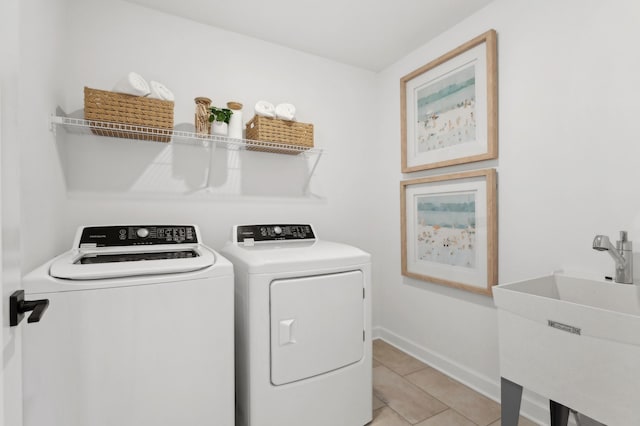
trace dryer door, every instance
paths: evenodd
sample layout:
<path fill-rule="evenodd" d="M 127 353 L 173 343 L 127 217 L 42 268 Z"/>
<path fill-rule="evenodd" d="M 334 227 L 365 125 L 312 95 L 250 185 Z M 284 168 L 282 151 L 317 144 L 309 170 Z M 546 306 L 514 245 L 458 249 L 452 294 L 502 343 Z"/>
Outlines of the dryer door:
<path fill-rule="evenodd" d="M 362 270 L 334 274 L 290 279 L 280 279 L 272 281 L 270 288 L 271 328 L 271 382 L 275 385 L 282 385 L 332 371 L 356 362 L 363 357 L 364 345 L 364 284 Z"/>

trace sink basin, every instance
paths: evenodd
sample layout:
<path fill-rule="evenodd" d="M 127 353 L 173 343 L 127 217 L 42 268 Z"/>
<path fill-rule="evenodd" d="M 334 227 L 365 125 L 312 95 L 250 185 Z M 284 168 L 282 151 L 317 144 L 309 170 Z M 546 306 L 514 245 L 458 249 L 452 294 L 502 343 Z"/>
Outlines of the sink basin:
<path fill-rule="evenodd" d="M 636 285 L 619 284 L 603 280 L 556 273 L 548 276 L 493 287 L 494 301 L 498 309 L 500 341 L 500 364 L 501 376 L 550 399 L 572 408 L 606 424 L 638 424 L 640 417 L 640 287 Z"/>
<path fill-rule="evenodd" d="M 548 276 L 494 287 L 494 302 L 499 309 L 511 312 L 534 321 L 539 321 L 548 325 L 549 320 L 579 328 L 582 335 L 596 337 L 640 346 L 640 287 L 636 285 L 620 284 L 608 281 L 583 278 L 556 273 Z"/>

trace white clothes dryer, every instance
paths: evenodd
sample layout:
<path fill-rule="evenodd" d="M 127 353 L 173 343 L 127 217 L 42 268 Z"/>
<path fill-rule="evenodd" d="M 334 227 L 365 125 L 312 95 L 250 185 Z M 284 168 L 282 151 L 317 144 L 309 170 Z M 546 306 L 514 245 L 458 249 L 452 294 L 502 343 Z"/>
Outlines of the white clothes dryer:
<path fill-rule="evenodd" d="M 360 426 L 372 420 L 371 310 L 371 260 L 369 254 L 355 247 L 317 239 L 312 225 L 300 225 L 248 225 L 233 227 L 233 239 L 220 252 L 234 264 L 235 277 L 236 359 L 236 426 Z"/>
<path fill-rule="evenodd" d="M 25 326 L 23 336 L 24 426 L 132 426 L 219 425 L 230 426 L 234 425 L 234 397 L 233 268 L 230 262 L 201 243 L 200 229 L 192 225 L 123 226 L 80 227 L 71 250 L 46 263 L 23 278 L 24 298 L 50 300 L 48 310 L 39 313 L 40 322 Z"/>

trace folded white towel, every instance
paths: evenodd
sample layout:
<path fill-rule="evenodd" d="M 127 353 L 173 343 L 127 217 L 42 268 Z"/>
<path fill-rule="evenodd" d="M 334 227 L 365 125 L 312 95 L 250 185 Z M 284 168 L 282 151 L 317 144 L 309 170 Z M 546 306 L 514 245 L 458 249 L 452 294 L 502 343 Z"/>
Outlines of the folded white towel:
<path fill-rule="evenodd" d="M 113 89 L 114 92 L 140 96 L 146 96 L 150 93 L 150 89 L 148 84 L 144 78 L 138 74 L 134 72 L 130 72 L 125 76 L 121 80 L 117 82 Z"/>
<path fill-rule="evenodd" d="M 292 121 L 295 120 L 296 109 L 294 105 L 286 103 L 276 105 L 275 109 L 276 117 L 280 119 Z"/>
<path fill-rule="evenodd" d="M 152 98 L 170 101 L 175 101 L 174 95 L 168 88 L 161 83 L 154 81 L 150 81 L 149 84 L 151 93 L 150 93 L 149 97 Z"/>
<path fill-rule="evenodd" d="M 265 101 L 258 101 L 255 105 L 254 110 L 255 108 L 255 114 L 260 116 L 271 117 L 275 117 L 275 109 L 274 105 L 269 102 Z"/>

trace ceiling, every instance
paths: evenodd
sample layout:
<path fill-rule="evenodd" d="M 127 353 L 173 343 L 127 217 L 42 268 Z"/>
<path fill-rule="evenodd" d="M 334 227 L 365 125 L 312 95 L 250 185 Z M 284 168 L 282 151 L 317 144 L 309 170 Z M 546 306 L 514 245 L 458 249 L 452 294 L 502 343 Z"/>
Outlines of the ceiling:
<path fill-rule="evenodd" d="M 493 0 L 330 0 L 316 1 L 294 0 L 174 0 L 126 0 L 154 9 L 312 54 L 373 71 L 381 70 L 485 6 Z"/>

